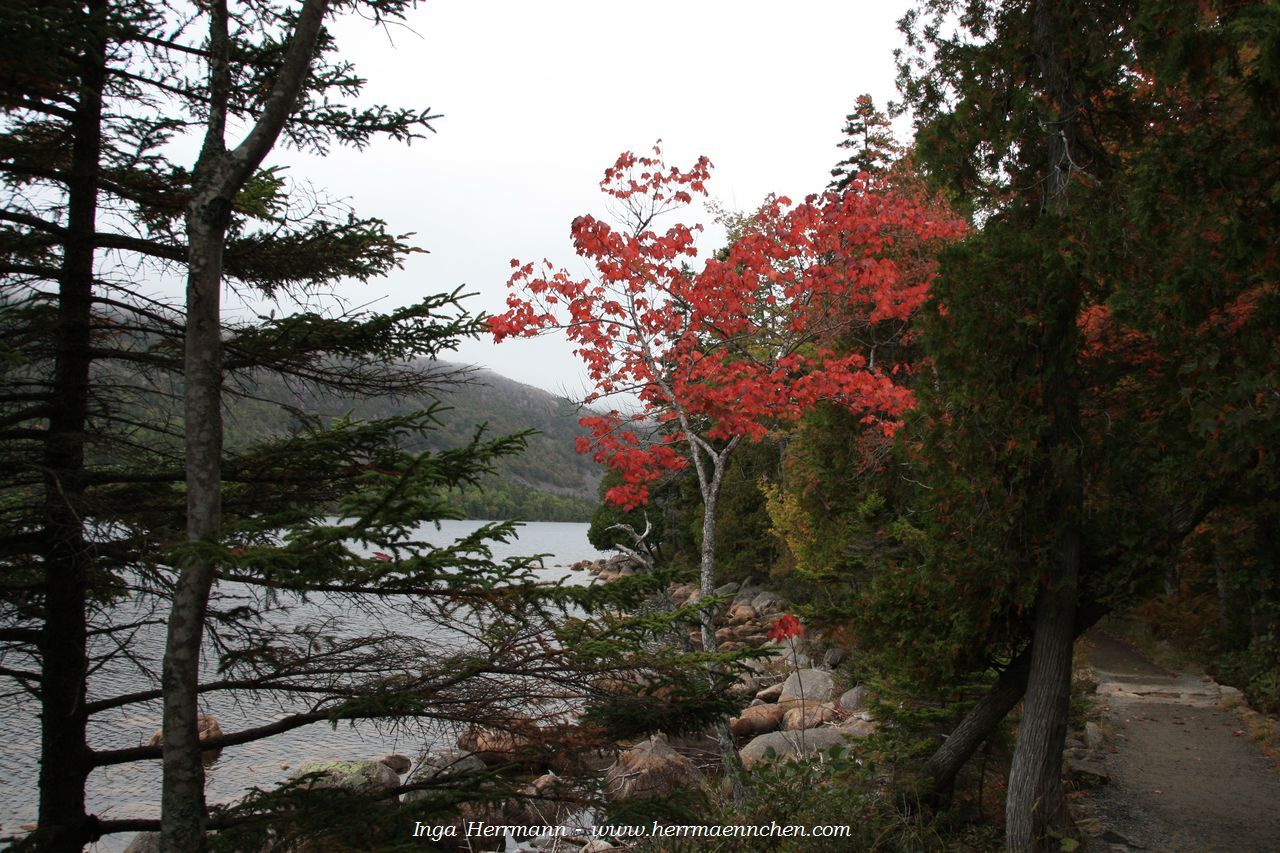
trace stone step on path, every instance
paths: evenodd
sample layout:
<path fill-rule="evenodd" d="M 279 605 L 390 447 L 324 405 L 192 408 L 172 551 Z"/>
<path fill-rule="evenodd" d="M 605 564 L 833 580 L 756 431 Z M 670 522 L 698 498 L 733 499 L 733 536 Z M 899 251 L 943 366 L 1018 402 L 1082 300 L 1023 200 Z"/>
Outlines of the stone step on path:
<path fill-rule="evenodd" d="M 1088 759 L 1106 781 L 1076 805 L 1077 820 L 1090 835 L 1090 850 L 1121 851 L 1268 853 L 1280 850 L 1280 773 L 1249 738 L 1235 715 L 1219 706 L 1222 699 L 1237 692 L 1198 674 L 1167 672 L 1115 637 L 1095 629 L 1086 637 L 1086 659 L 1097 673 L 1103 742 L 1094 744 Z"/>
<path fill-rule="evenodd" d="M 1121 701 L 1142 702 L 1166 702 L 1203 707 L 1215 707 L 1225 698 L 1231 696 L 1239 698 L 1240 692 L 1234 688 L 1217 684 L 1210 677 L 1185 673 L 1156 677 L 1148 675 L 1127 675 L 1123 673 L 1104 673 L 1099 671 L 1100 682 L 1096 690 L 1097 695 Z"/>

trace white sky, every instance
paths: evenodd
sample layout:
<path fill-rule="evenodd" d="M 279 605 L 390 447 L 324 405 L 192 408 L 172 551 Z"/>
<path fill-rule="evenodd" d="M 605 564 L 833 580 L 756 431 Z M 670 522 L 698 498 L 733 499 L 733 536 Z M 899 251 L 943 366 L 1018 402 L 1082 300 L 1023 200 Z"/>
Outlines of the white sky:
<path fill-rule="evenodd" d="M 337 22 L 340 50 L 369 81 L 365 101 L 431 108 L 445 117 L 434 123 L 438 133 L 409 147 L 383 141 L 362 152 L 336 148 L 322 161 L 280 152 L 271 160 L 290 164 L 293 175 L 350 202 L 361 215 L 382 217 L 394 233 L 415 232 L 414 243 L 429 250 L 386 279 L 341 291 L 346 300 L 386 309 L 462 285 L 477 294 L 466 303 L 473 312 L 503 310 L 511 259 L 551 261 L 578 273 L 585 269 L 568 244 L 569 223 L 580 213 L 606 214 L 597 183 L 621 150 L 646 150 L 661 137 L 668 164 L 685 165 L 705 153 L 715 165 L 709 193 L 733 209 L 751 209 L 770 191 L 798 198 L 824 188 L 839 157 L 840 130 L 857 94 L 869 91 L 881 107 L 895 96 L 892 51 L 902 43 L 895 24 L 909 4 L 904 0 L 873 2 L 714 0 L 428 0 L 411 17 L 412 32 L 394 29 L 390 35 L 356 19 Z M 562 339 L 464 342 L 458 358 L 569 397 L 582 396 L 586 376 Z M 684 221 L 708 218 L 700 209 L 684 211 Z M 714 251 L 721 238 L 712 233 L 703 248 Z"/>

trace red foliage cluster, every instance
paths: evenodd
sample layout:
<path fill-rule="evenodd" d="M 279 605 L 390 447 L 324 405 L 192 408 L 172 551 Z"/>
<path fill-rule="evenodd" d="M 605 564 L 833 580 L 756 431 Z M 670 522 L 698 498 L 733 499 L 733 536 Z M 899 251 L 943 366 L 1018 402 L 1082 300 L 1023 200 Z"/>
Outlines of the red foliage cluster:
<path fill-rule="evenodd" d="M 767 634 L 769 640 L 775 642 L 781 642 L 797 636 L 804 636 L 805 632 L 803 627 L 796 616 L 788 613 L 776 620 Z"/>
<path fill-rule="evenodd" d="M 698 227 L 677 224 L 660 233 L 650 227 L 655 217 L 704 195 L 711 163 L 703 156 L 687 171 L 666 167 L 656 146 L 652 156 L 622 155 L 606 173 L 600 187 L 626 209 L 628 230 L 619 230 L 589 215 L 574 219 L 571 232 L 577 254 L 591 263 L 594 274 L 581 280 L 544 262 L 541 269 L 514 261 L 506 312 L 488 321 L 495 340 L 564 329 L 596 385 L 588 403 L 617 392 L 637 395 L 644 413 L 627 418 L 617 412 L 582 419 L 591 434 L 577 446 L 623 474 L 623 483 L 605 498 L 629 508 L 647 500 L 647 486 L 664 472 L 685 467 L 688 443 L 696 441 L 759 440 L 775 427 L 794 422 L 820 400 L 841 402 L 890 434 L 913 401 L 909 391 L 869 365 L 863 353 L 835 351 L 830 333 L 849 324 L 904 323 L 925 301 L 933 272 L 917 248 L 927 241 L 957 238 L 964 226 L 909 193 L 855 182 L 847 192 L 811 196 L 798 206 L 779 196 L 768 199 L 749 228 L 719 257 L 692 271 Z M 654 436 L 640 438 L 641 427 L 649 427 Z"/>

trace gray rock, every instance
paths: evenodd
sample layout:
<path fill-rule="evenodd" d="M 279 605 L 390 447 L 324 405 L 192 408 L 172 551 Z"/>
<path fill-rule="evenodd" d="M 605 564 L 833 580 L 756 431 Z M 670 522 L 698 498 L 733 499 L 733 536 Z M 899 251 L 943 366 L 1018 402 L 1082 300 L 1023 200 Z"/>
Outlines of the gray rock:
<path fill-rule="evenodd" d="M 774 732 L 760 735 L 752 739 L 740 752 L 744 764 L 748 766 L 768 760 L 766 756 L 771 748 L 779 759 L 806 757 L 845 743 L 845 738 L 841 730 L 833 728 L 818 728 L 809 730 Z"/>
<path fill-rule="evenodd" d="M 1067 776 L 1078 785 L 1084 787 L 1095 787 L 1110 783 L 1110 777 L 1104 766 L 1100 763 L 1083 759 L 1072 758 L 1064 761 L 1064 769 Z"/>
<path fill-rule="evenodd" d="M 697 787 L 701 780 L 697 768 L 689 759 L 677 752 L 661 736 L 655 736 L 620 754 L 616 762 L 606 773 L 604 779 L 607 795 L 614 801 L 663 797 L 681 789 Z"/>
<path fill-rule="evenodd" d="M 480 757 L 466 751 L 446 749 L 436 752 L 430 752 L 423 756 L 419 765 L 406 780 L 406 784 L 429 783 L 435 787 L 442 787 L 461 781 L 465 776 L 487 772 L 487 766 Z M 406 791 L 400 799 L 406 803 L 428 798 L 434 794 L 430 789 Z"/>
<path fill-rule="evenodd" d="M 713 594 L 717 596 L 727 596 L 735 594 L 738 590 L 740 585 L 736 582 L 728 582 L 714 589 Z"/>
<path fill-rule="evenodd" d="M 782 609 L 785 605 L 785 601 L 781 596 L 774 592 L 770 591 L 764 591 L 755 596 L 750 602 L 751 606 L 760 614 L 772 613 Z"/>
<path fill-rule="evenodd" d="M 160 832 L 141 832 L 134 836 L 133 840 L 125 849 L 124 853 L 160 853 Z"/>
<path fill-rule="evenodd" d="M 783 688 L 783 684 L 780 682 L 771 686 L 764 688 L 756 693 L 756 698 L 765 702 L 777 702 L 782 693 Z"/>
<path fill-rule="evenodd" d="M 837 704 L 840 709 L 849 712 L 861 711 L 865 708 L 869 692 L 863 685 L 858 685 L 841 695 Z"/>
<path fill-rule="evenodd" d="M 389 790 L 398 786 L 400 781 L 397 773 L 381 761 L 338 761 L 307 762 L 289 778 L 297 780 L 307 776 L 316 776 L 306 785 L 310 789 L 337 788 L 366 793 Z"/>
<path fill-rule="evenodd" d="M 833 669 L 839 666 L 847 657 L 847 651 L 839 647 L 833 647 L 826 650 L 822 658 L 822 666 L 827 669 Z"/>
<path fill-rule="evenodd" d="M 1099 750 L 1103 748 L 1104 744 L 1104 737 L 1101 728 L 1096 722 L 1088 721 L 1085 726 L 1084 739 L 1084 745 L 1091 750 Z"/>
<path fill-rule="evenodd" d="M 878 728 L 877 722 L 864 712 L 862 712 L 847 719 L 840 725 L 840 729 L 843 733 L 852 737 L 861 738 L 867 737 L 875 733 Z"/>
<path fill-rule="evenodd" d="M 417 780 L 422 780 L 454 778 L 465 775 L 485 772 L 488 765 L 477 755 L 460 749 L 446 749 L 429 752 L 423 756 L 418 767 L 410 778 Z"/>
<path fill-rule="evenodd" d="M 804 701 L 823 703 L 831 701 L 834 690 L 834 684 L 832 676 L 828 671 L 812 669 L 801 669 L 791 674 L 784 683 L 779 702 Z"/>

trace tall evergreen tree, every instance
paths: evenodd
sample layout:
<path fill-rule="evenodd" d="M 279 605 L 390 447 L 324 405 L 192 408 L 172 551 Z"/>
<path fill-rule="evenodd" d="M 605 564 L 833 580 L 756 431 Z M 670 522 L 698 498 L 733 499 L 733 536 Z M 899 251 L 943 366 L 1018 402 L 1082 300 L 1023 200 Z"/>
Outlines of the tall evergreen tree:
<path fill-rule="evenodd" d="M 189 259 L 184 214 L 225 164 L 216 150 L 195 172 L 167 161 L 163 148 L 175 135 L 206 126 L 212 96 L 199 69 L 215 52 L 203 35 L 212 6 L 189 20 L 171 17 L 168 4 L 103 2 L 0 5 L 0 24 L 25 53 L 0 65 L 3 317 L 0 402 L 3 592 L 4 675 L 26 688 L 41 705 L 42 737 L 39 829 L 28 842 L 41 849 L 76 850 L 102 833 L 148 825 L 145 821 L 100 820 L 86 813 L 84 788 L 92 768 L 160 757 L 161 748 L 97 749 L 88 738 L 88 720 L 135 708 L 154 710 L 162 692 L 151 677 L 156 661 L 139 660 L 137 691 L 105 696 L 95 672 L 128 659 L 130 634 L 149 629 L 170 605 L 175 567 L 196 559 L 216 567 L 207 610 L 187 624 L 213 641 L 195 690 L 204 698 L 231 691 L 277 699 L 295 710 L 276 720 L 234 728 L 213 742 L 175 739 L 184 752 L 235 746 L 318 721 L 393 717 L 437 725 L 467 722 L 590 741 L 584 733 L 680 723 L 650 699 L 620 706 L 647 714 L 608 718 L 609 728 L 544 729 L 542 717 L 570 706 L 582 714 L 608 696 L 591 677 L 654 667 L 621 638 L 558 618 L 571 605 L 592 612 L 603 596 L 536 585 L 525 561 L 494 562 L 487 543 L 510 536 L 510 527 L 494 524 L 453 545 L 434 546 L 413 533 L 422 523 L 455 516 L 447 497 L 520 446 L 517 439 L 477 439 L 453 450 L 415 454 L 404 451 L 442 416 L 433 409 L 368 423 L 323 424 L 302 411 L 291 434 L 219 452 L 222 524 L 217 535 L 185 545 L 183 417 L 185 310 L 148 294 L 150 279 Z M 255 398 L 262 377 L 348 396 L 430 392 L 449 379 L 413 360 L 445 351 L 478 325 L 459 311 L 455 292 L 382 314 L 329 314 L 296 310 L 250 321 L 210 320 L 224 356 L 212 375 L 215 393 Z M 227 278 L 261 295 L 282 297 L 341 280 L 371 278 L 397 265 L 412 248 L 382 225 L 322 199 L 301 198 L 276 171 L 251 164 L 211 197 L 226 234 L 201 246 L 221 255 Z M 280 132 L 289 144 L 323 150 L 331 142 L 362 144 L 377 133 L 406 138 L 426 129 L 428 111 L 348 106 L 360 85 L 345 62 L 328 60 L 334 43 L 321 29 L 305 87 Z M 295 18 L 291 4 L 252 3 L 228 8 L 224 116 L 251 124 L 269 102 Z M 456 634 L 458 613 L 469 615 L 471 642 L 442 645 L 435 636 L 338 624 L 332 611 L 377 599 L 405 623 Z M 210 824 L 269 825 L 281 817 L 274 801 L 261 800 Z M 191 844 L 202 845 L 203 800 L 197 779 L 184 792 Z M 405 11 L 408 2 L 362 4 L 385 19 Z M 311 609 L 288 615 L 309 594 Z"/>
<path fill-rule="evenodd" d="M 1257 395 L 1248 416 L 1237 416 L 1242 382 L 1205 351 L 1223 351 L 1215 330 L 1231 315 L 1241 339 L 1229 349 L 1252 353 L 1246 385 L 1275 372 L 1274 332 L 1262 320 L 1275 307 L 1256 285 L 1271 260 L 1258 235 L 1273 232 L 1274 218 L 1242 163 L 1259 163 L 1274 113 L 1258 96 L 1273 83 L 1252 52 L 1273 43 L 1274 10 L 1263 4 L 1211 8 L 1154 2 L 1068 4 L 1045 1 L 1001 4 L 926 3 L 904 22 L 915 49 L 902 64 L 902 90 L 918 117 L 916 150 L 922 166 L 982 223 L 969 241 L 944 255 L 929 330 L 937 373 L 925 446 L 938 549 L 929 576 L 970 606 L 944 627 L 958 656 L 979 648 L 1008 663 L 995 687 L 951 735 L 931 766 L 944 785 L 982 733 L 1027 693 L 1009 787 L 1006 841 L 1012 850 L 1057 849 L 1054 834 L 1065 832 L 1060 773 L 1072 640 L 1080 628 L 1151 583 L 1158 562 L 1216 506 L 1269 488 L 1274 470 L 1269 460 L 1242 452 L 1275 429 L 1274 407 Z M 1212 172 L 1217 189 L 1186 179 L 1191 161 L 1173 150 L 1197 152 L 1195 169 Z M 1234 250 L 1219 251 L 1218 228 Z"/>
<path fill-rule="evenodd" d="M 893 134 L 888 116 L 877 108 L 869 94 L 862 94 L 856 98 L 854 111 L 847 116 L 843 132 L 844 138 L 838 146 L 851 152 L 831 170 L 832 180 L 827 187 L 837 191 L 844 191 L 861 173 L 875 177 L 884 174 L 903 153 Z"/>

